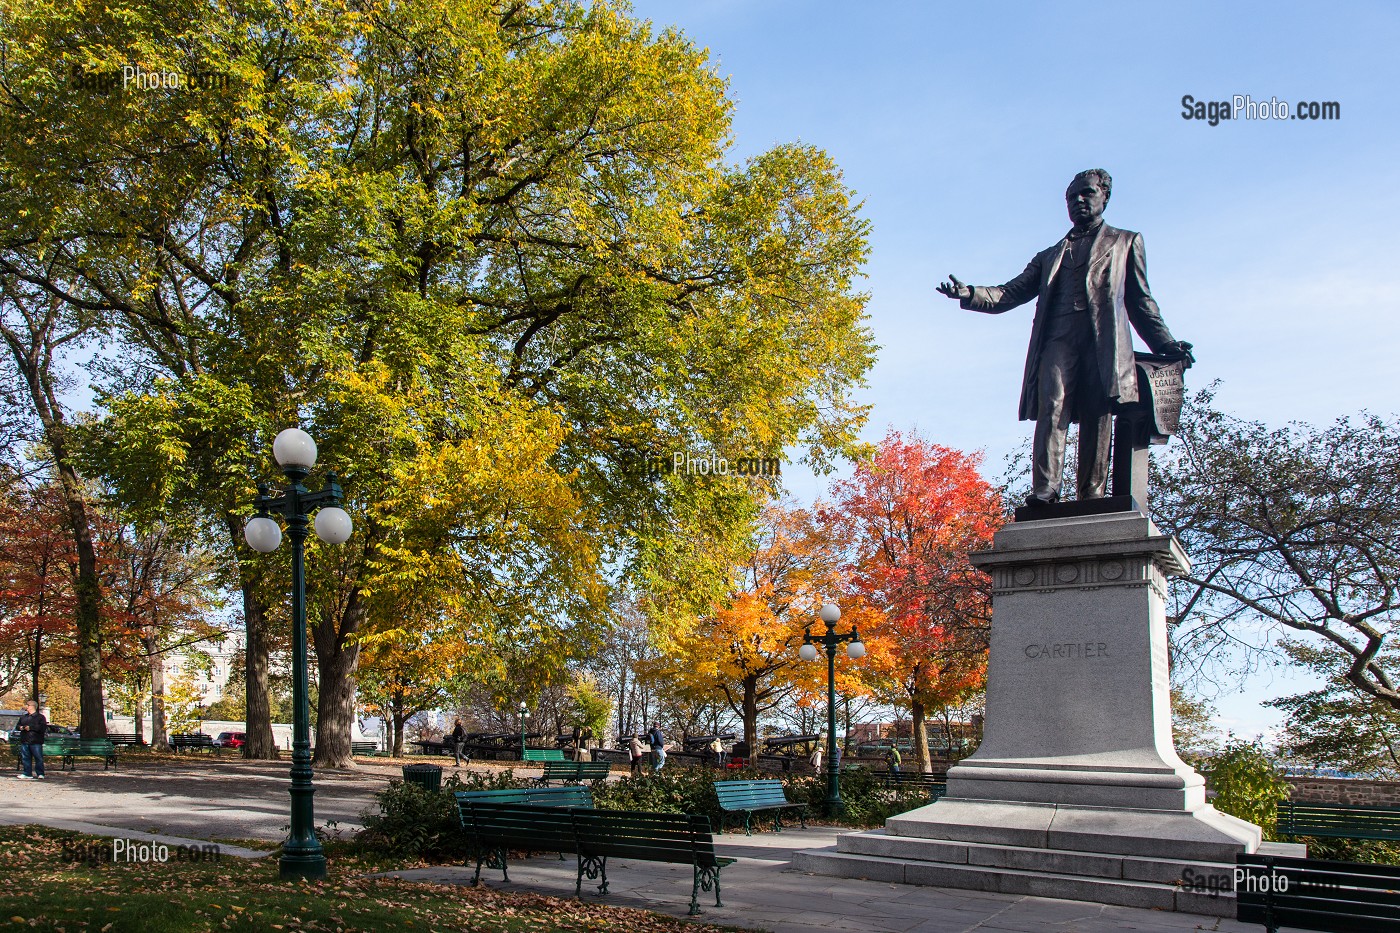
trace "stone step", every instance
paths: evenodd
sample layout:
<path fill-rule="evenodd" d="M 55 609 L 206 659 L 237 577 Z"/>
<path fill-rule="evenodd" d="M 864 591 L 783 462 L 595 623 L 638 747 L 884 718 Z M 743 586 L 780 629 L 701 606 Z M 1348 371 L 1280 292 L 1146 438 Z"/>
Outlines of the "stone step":
<path fill-rule="evenodd" d="M 834 848 L 797 851 L 791 863 L 794 870 L 829 876 L 962 889 L 1071 900 L 1226 917 L 1235 916 L 1234 892 L 1227 890 L 1213 894 L 1166 883 L 1118 878 L 1091 877 L 1052 871 L 1034 871 L 1002 867 L 902 859 L 838 851 Z"/>
<path fill-rule="evenodd" d="M 1097 853 L 956 841 L 892 835 L 877 831 L 839 835 L 836 848 L 838 852 L 909 861 L 921 861 L 991 867 L 1099 878 L 1154 882 L 1168 884 L 1204 885 L 1218 890 L 1230 888 L 1234 864 L 1177 859 L 1136 857 L 1110 853 Z"/>

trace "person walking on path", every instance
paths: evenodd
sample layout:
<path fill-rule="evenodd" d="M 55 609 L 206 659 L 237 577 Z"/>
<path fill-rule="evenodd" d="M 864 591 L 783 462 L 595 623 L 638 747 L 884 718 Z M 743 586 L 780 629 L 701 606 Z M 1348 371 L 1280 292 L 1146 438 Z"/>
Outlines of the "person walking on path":
<path fill-rule="evenodd" d="M 642 762 L 645 751 L 638 737 L 634 734 L 629 741 L 629 750 L 631 769 L 632 776 L 638 776 L 641 774 Z"/>
<path fill-rule="evenodd" d="M 648 735 L 653 761 L 653 770 L 657 772 L 662 770 L 666 761 L 665 737 L 660 728 L 658 723 L 653 723 Z"/>
<path fill-rule="evenodd" d="M 902 761 L 902 757 L 896 745 L 891 745 L 886 757 L 890 772 L 896 774 L 900 773 Z"/>
<path fill-rule="evenodd" d="M 22 772 L 18 777 L 20 780 L 45 779 L 43 745 L 48 725 L 46 718 L 38 711 L 36 700 L 28 700 L 25 705 L 26 712 L 18 719 L 17 728 L 20 734 L 20 746 L 19 750 Z"/>
<path fill-rule="evenodd" d="M 810 757 L 810 762 L 815 772 L 820 773 L 823 765 L 823 747 L 819 744 Z"/>
<path fill-rule="evenodd" d="M 709 746 L 710 750 L 714 755 L 716 768 L 721 768 L 725 767 L 725 752 L 722 740 L 717 735 Z"/>
<path fill-rule="evenodd" d="M 456 767 L 461 768 L 464 755 L 464 746 L 466 734 L 464 727 L 460 718 L 455 720 L 454 728 L 450 734 L 450 738 L 454 750 Z"/>

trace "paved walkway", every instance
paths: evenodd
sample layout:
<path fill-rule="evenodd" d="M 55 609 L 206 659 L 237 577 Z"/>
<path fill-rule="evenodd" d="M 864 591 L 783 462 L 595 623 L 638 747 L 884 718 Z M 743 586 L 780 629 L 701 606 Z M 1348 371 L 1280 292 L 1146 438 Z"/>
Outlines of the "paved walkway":
<path fill-rule="evenodd" d="M 53 820 L 78 821 L 118 829 L 201 839 L 285 839 L 289 818 L 289 762 L 256 762 L 204 756 L 187 762 L 119 760 L 118 767 L 105 771 L 99 762 L 80 760 L 75 771 L 61 772 L 56 766 L 47 768 L 45 781 L 22 781 L 0 776 L 0 812 L 7 822 L 32 822 L 56 825 Z M 314 801 L 317 826 L 334 820 L 340 828 L 359 829 L 361 812 L 373 805 L 373 794 L 386 788 L 389 778 L 401 776 L 400 764 L 369 764 L 347 772 L 316 772 Z"/>
<path fill-rule="evenodd" d="M 715 839 L 719 853 L 739 860 L 721 872 L 723 908 L 714 907 L 714 894 L 700 896 L 707 922 L 764 928 L 775 933 L 810 933 L 814 931 L 851 931 L 855 933 L 999 933 L 1185 933 L 1199 929 L 1227 933 L 1259 933 L 1259 928 L 1226 919 L 1053 899 L 814 876 L 789 870 L 792 851 L 835 844 L 835 831 L 792 829 L 748 837 L 731 834 Z M 641 907 L 683 917 L 688 910 L 692 871 L 689 867 L 625 861 L 609 862 L 607 904 Z M 547 855 L 509 863 L 510 884 L 501 881 L 500 873 L 483 869 L 483 882 L 494 888 L 565 896 L 572 895 L 576 862 Z M 393 873 L 408 880 L 454 885 L 470 883 L 473 870 L 457 867 L 437 867 Z M 596 886 L 584 881 L 585 901 L 597 899 Z"/>

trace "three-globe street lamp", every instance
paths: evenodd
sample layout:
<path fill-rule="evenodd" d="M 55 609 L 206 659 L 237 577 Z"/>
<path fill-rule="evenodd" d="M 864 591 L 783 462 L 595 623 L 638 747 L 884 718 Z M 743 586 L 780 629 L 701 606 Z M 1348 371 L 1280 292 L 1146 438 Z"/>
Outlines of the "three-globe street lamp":
<path fill-rule="evenodd" d="M 865 656 L 866 650 L 855 627 L 847 634 L 837 634 L 834 628 L 842 613 L 836 604 L 827 601 L 820 609 L 818 614 L 826 629 L 824 634 L 814 636 L 808 625 L 798 654 L 804 661 L 815 661 L 819 655 L 817 644 L 824 645 L 828 661 L 827 681 L 828 695 L 827 793 L 824 804 L 828 817 L 838 816 L 845 808 L 840 796 L 836 730 L 835 661 L 837 645 L 849 642 L 846 653 L 852 660 Z"/>
<path fill-rule="evenodd" d="M 522 700 L 518 707 L 521 743 L 521 760 L 525 761 L 526 735 L 526 720 L 530 714 L 527 704 Z"/>
<path fill-rule="evenodd" d="M 283 493 L 272 498 L 265 484 L 259 484 L 255 505 L 258 514 L 245 525 L 245 540 L 256 551 L 269 554 L 279 546 L 283 532 L 268 513 L 282 515 L 293 543 L 292 559 L 293 679 L 293 744 L 290 793 L 291 797 L 290 831 L 278 863 L 282 879 L 322 879 L 327 874 L 326 860 L 315 832 L 309 726 L 309 706 L 304 564 L 304 546 L 308 533 L 308 516 L 315 511 L 314 527 L 318 537 L 330 544 L 344 544 L 354 529 L 349 515 L 339 506 L 342 494 L 334 473 L 329 474 L 327 485 L 318 492 L 309 492 L 302 483 L 315 465 L 318 450 L 310 435 L 294 427 L 278 433 L 273 444 L 274 457 L 291 484 Z"/>

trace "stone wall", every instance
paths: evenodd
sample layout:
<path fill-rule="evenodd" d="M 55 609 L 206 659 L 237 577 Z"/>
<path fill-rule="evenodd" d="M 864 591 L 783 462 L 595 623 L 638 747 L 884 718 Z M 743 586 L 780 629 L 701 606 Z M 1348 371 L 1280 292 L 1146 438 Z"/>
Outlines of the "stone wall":
<path fill-rule="evenodd" d="M 1333 804 L 1362 806 L 1400 807 L 1400 782 L 1357 779 L 1347 779 L 1312 777 L 1290 777 L 1286 779 L 1292 787 L 1290 798 L 1299 803 Z"/>

